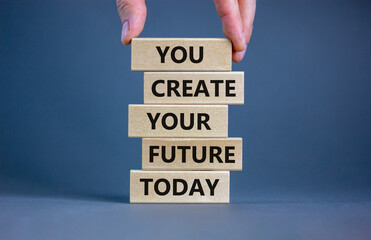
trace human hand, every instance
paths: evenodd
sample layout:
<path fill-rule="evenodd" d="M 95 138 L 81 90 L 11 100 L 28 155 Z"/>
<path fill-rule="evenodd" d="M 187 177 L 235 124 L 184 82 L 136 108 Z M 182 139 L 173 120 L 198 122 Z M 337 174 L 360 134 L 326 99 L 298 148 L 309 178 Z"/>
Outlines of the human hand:
<path fill-rule="evenodd" d="M 223 32 L 227 38 L 231 40 L 233 46 L 232 59 L 235 62 L 240 62 L 244 57 L 246 50 L 247 45 L 250 40 L 253 28 L 253 23 L 255 15 L 256 4 L 256 0 L 214 0 L 217 12 L 220 17 L 222 21 Z"/>
<path fill-rule="evenodd" d="M 240 62 L 243 58 L 246 51 L 246 47 L 250 40 L 252 32 L 256 5 L 256 0 L 214 0 L 217 12 L 222 21 L 222 25 L 225 36 L 231 40 L 233 46 L 232 59 L 235 62 Z M 131 40 L 139 35 L 143 29 L 146 18 L 146 6 L 144 0 L 116 0 L 119 14 L 121 19 L 122 25 L 121 42 L 126 45 L 130 44 Z"/>

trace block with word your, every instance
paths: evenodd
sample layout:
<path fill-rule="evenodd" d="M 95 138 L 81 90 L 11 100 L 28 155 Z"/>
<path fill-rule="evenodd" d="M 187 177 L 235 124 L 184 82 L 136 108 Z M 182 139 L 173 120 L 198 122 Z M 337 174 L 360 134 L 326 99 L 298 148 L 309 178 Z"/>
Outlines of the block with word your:
<path fill-rule="evenodd" d="M 190 106 L 182 105 L 129 105 L 129 125 L 128 133 L 129 137 L 228 137 L 228 105 L 209 105 L 211 106 L 201 105 Z"/>

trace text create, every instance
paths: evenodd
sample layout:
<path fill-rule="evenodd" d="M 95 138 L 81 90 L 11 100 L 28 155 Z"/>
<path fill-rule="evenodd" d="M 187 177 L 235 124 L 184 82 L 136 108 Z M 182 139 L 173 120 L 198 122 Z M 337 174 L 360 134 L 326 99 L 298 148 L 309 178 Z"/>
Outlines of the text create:
<path fill-rule="evenodd" d="M 244 72 L 158 72 L 144 72 L 144 103 L 147 104 L 215 104 L 244 104 Z"/>
<path fill-rule="evenodd" d="M 236 81 L 234 80 L 210 80 L 210 84 L 213 84 L 213 88 L 209 90 L 204 80 L 197 81 L 197 85 L 194 90 L 192 87 L 193 80 L 182 80 L 181 82 L 176 80 L 165 80 L 159 79 L 154 82 L 151 88 L 153 96 L 154 95 L 157 97 L 171 97 L 172 95 L 178 97 L 197 97 L 201 95 L 205 97 L 219 97 L 221 87 L 225 92 L 225 97 L 236 97 L 235 89 L 235 85 Z M 159 91 L 157 86 L 162 84 L 166 85 L 166 91 Z M 182 84 L 182 89 L 180 92 L 179 90 Z"/>

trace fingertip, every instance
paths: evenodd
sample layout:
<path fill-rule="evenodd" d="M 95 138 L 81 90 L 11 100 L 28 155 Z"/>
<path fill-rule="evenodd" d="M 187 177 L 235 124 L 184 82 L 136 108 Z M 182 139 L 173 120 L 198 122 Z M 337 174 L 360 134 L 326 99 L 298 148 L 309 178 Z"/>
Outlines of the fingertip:
<path fill-rule="evenodd" d="M 232 58 L 233 62 L 238 63 L 242 61 L 245 55 L 246 51 L 246 46 L 245 49 L 243 51 L 237 52 L 234 51 L 232 54 Z"/>
<path fill-rule="evenodd" d="M 130 45 L 131 41 L 131 38 L 122 38 L 121 40 L 122 44 L 128 46 L 126 45 Z"/>
<path fill-rule="evenodd" d="M 130 45 L 131 41 L 131 39 L 127 40 L 128 39 L 121 39 L 122 44 L 128 46 L 126 45 Z"/>

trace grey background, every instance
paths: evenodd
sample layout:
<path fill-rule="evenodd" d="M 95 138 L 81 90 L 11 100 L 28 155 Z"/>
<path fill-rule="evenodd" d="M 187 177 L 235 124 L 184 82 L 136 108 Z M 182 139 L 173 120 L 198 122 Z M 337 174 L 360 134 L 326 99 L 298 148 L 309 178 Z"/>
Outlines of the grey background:
<path fill-rule="evenodd" d="M 123 46 L 120 41 L 121 26 L 114 1 L 2 1 L 0 6 L 0 172 L 1 208 L 0 232 L 6 239 L 49 238 L 52 234 L 54 239 L 114 238 L 155 237 L 206 237 L 249 236 L 256 239 L 279 238 L 294 238 L 343 239 L 369 237 L 371 178 L 371 146 L 370 16 L 371 4 L 367 1 L 258 1 L 253 37 L 243 62 L 232 66 L 234 71 L 245 71 L 245 105 L 229 107 L 229 136 L 244 138 L 244 171 L 231 173 L 231 205 L 129 205 L 129 170 L 141 168 L 141 140 L 127 138 L 127 105 L 131 103 L 143 103 L 143 73 L 130 71 L 130 47 Z M 141 37 L 223 37 L 220 20 L 211 1 L 181 1 L 147 0 L 147 21 Z M 162 222 L 167 222 L 168 229 L 163 229 Z"/>

